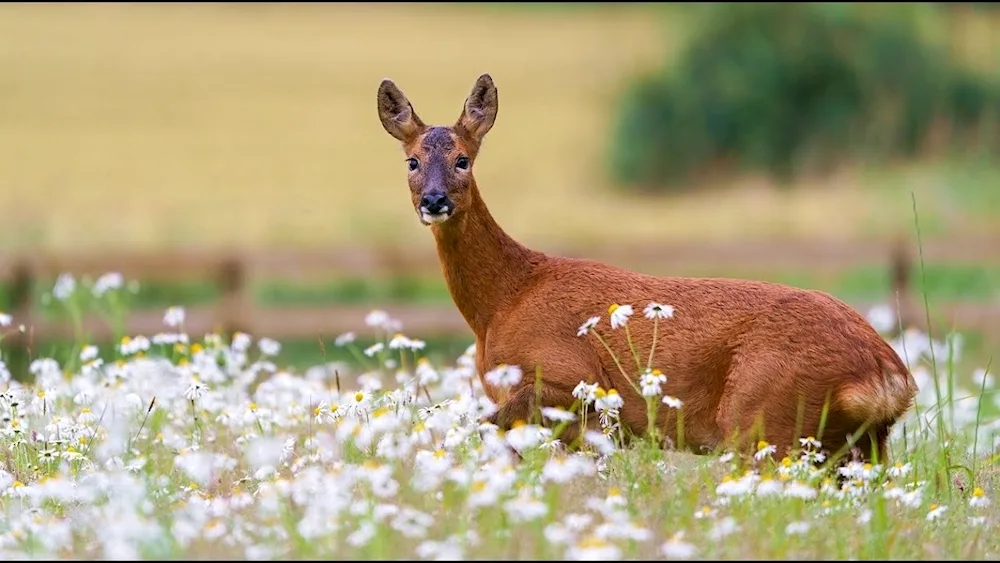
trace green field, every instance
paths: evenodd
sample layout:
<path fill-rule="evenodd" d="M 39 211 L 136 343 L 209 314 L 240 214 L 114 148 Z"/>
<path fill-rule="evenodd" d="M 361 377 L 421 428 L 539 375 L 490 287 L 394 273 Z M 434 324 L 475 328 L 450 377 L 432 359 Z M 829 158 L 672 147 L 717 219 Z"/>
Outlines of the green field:
<path fill-rule="evenodd" d="M 452 303 L 452 298 L 440 276 L 424 278 L 410 278 L 402 277 L 374 280 L 351 278 L 324 283 L 255 282 L 250 287 L 253 302 L 263 306 L 353 304 L 368 304 L 372 306 L 401 302 Z M 717 271 L 705 271 L 702 275 L 760 279 L 829 292 L 845 300 L 874 301 L 886 299 L 892 289 L 886 268 L 858 267 L 834 274 L 818 275 L 806 270 L 765 271 L 721 269 Z M 926 293 L 931 303 L 956 301 L 995 302 L 1000 296 L 1000 266 L 986 265 L 962 265 L 929 263 L 911 275 L 914 291 L 919 294 Z M 210 282 L 166 283 L 139 280 L 139 290 L 131 299 L 132 306 L 143 308 L 163 308 L 175 305 L 195 306 L 215 302 L 221 295 L 217 285 Z M 43 295 L 51 290 L 53 280 L 41 280 L 35 290 L 35 304 L 43 306 Z M 0 284 L 0 307 L 10 308 L 7 285 Z"/>

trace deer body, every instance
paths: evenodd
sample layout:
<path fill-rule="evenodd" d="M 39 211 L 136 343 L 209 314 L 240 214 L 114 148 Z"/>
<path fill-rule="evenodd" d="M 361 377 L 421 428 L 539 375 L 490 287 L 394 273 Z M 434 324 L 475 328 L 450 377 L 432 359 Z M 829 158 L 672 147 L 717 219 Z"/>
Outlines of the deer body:
<path fill-rule="evenodd" d="M 445 280 L 455 303 L 477 338 L 477 371 L 489 398 L 499 407 L 489 420 L 503 429 L 531 418 L 537 407 L 572 405 L 574 389 L 581 380 L 617 390 L 625 402 L 620 411 L 621 424 L 633 434 L 645 433 L 648 423 L 645 399 L 634 389 L 636 374 L 645 366 L 653 343 L 654 323 L 640 312 L 650 301 L 674 306 L 673 318 L 658 320 L 652 366 L 668 377 L 662 391 L 683 401 L 681 410 L 659 405 L 655 422 L 661 435 L 679 444 L 678 412 L 683 418 L 683 447 L 701 453 L 728 446 L 748 450 L 761 438 L 775 445 L 781 454 L 798 445 L 797 437 L 818 436 L 829 452 L 843 451 L 850 434 L 858 433 L 856 447 L 866 457 L 874 447 L 883 459 L 890 428 L 910 405 L 917 391 L 914 379 L 896 353 L 858 312 L 828 294 L 768 282 L 721 278 L 654 277 L 593 261 L 547 255 L 527 248 L 508 236 L 491 216 L 471 173 L 471 164 L 497 113 L 497 94 L 488 74 L 476 82 L 455 127 L 425 127 L 404 95 L 388 79 L 379 87 L 379 115 L 386 130 L 403 143 L 410 171 L 410 184 L 415 210 L 434 235 Z M 633 358 L 624 328 L 613 329 L 607 324 L 610 303 L 629 304 L 636 309 L 627 326 L 641 365 Z M 483 376 L 499 364 L 518 365 L 526 376 L 516 385 L 507 389 L 491 385 Z M 594 336 L 576 334 L 581 324 L 593 315 L 603 317 L 597 329 L 620 364 Z M 569 444 L 585 429 L 572 425 L 561 437 Z M 535 369 L 541 370 L 542 391 L 535 390 Z"/>

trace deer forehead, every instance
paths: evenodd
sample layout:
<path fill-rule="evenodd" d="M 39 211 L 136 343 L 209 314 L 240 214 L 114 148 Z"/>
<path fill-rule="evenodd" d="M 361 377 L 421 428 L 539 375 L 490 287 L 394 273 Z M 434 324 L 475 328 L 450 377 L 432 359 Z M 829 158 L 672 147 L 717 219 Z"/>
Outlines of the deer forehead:
<path fill-rule="evenodd" d="M 411 148 L 411 153 L 427 155 L 445 155 L 453 153 L 467 154 L 468 149 L 466 144 L 462 138 L 449 127 L 436 126 L 429 129 L 415 139 Z"/>

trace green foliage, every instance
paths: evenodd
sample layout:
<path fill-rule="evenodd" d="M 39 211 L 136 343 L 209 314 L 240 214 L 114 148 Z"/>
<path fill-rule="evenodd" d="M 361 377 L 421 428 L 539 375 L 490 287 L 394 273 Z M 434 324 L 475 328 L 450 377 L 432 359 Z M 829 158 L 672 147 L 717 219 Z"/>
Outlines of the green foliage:
<path fill-rule="evenodd" d="M 350 278 L 320 284 L 261 281 L 252 285 L 251 298 L 262 307 L 319 306 L 336 304 L 371 305 L 390 303 L 453 303 L 447 287 L 441 279 L 404 277 L 381 280 Z M 785 269 L 781 270 L 720 268 L 682 272 L 686 275 L 757 278 L 826 291 L 845 299 L 864 301 L 884 298 L 891 287 L 885 267 L 862 266 L 847 269 L 832 276 L 819 275 L 807 269 Z M 989 301 L 995 299 L 1000 282 L 1000 267 L 941 263 L 927 263 L 926 267 L 926 288 L 922 288 L 934 300 Z M 217 287 L 208 283 L 170 283 L 140 280 L 138 293 L 130 298 L 131 307 L 156 309 L 182 304 L 187 307 L 196 307 L 218 302 L 222 294 Z M 41 295 L 52 287 L 50 282 L 36 288 L 36 304 L 53 316 L 59 316 L 58 307 L 44 305 Z M 14 308 L 2 305 L 4 295 L 10 292 L 8 285 L 0 282 L 0 312 L 11 312 Z"/>
<path fill-rule="evenodd" d="M 765 171 L 784 178 L 808 168 L 823 168 L 848 158 L 887 159 L 913 155 L 924 148 L 933 127 L 941 122 L 951 124 L 952 141 L 976 140 L 977 127 L 1000 109 L 1000 88 L 993 82 L 957 65 L 941 50 L 922 38 L 912 8 L 835 4 L 718 4 L 701 5 L 701 26 L 677 58 L 655 74 L 639 77 L 623 98 L 612 150 L 612 172 L 624 185 L 672 189 L 691 174 L 709 169 Z"/>

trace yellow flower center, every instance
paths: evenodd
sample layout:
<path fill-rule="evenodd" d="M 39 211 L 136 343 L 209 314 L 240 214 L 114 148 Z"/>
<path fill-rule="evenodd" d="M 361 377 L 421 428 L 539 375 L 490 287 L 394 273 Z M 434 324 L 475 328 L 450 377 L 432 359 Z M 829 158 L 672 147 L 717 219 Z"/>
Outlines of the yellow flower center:
<path fill-rule="evenodd" d="M 582 548 L 598 548 L 603 547 L 607 545 L 606 541 L 600 538 L 593 535 L 591 535 L 584 538 L 579 542 L 578 546 Z"/>
<path fill-rule="evenodd" d="M 355 394 L 354 399 L 355 397 L 356 402 L 361 402 L 364 398 L 365 397 L 363 392 L 360 391 Z"/>
<path fill-rule="evenodd" d="M 762 450 L 768 447 L 769 443 L 763 440 L 760 440 L 757 445 L 758 450 Z"/>
<path fill-rule="evenodd" d="M 256 412 L 256 411 L 258 407 L 256 403 L 252 402 L 249 405 L 249 410 L 252 412 Z"/>
<path fill-rule="evenodd" d="M 196 354 L 204 349 L 202 345 L 199 343 L 195 343 L 191 345 L 190 349 L 192 354 Z"/>
<path fill-rule="evenodd" d="M 443 459 L 446 455 L 446 452 L 442 449 L 436 449 L 434 453 L 435 458 L 439 459 Z"/>
<path fill-rule="evenodd" d="M 611 496 L 621 496 L 621 492 L 618 488 L 614 487 L 613 487 L 609 490 L 608 494 L 609 498 Z"/>
<path fill-rule="evenodd" d="M 613 314 L 620 306 L 619 304 L 615 303 L 614 303 L 609 306 L 608 311 L 609 314 Z"/>
<path fill-rule="evenodd" d="M 470 486 L 470 492 L 477 493 L 483 491 L 486 487 L 486 482 L 481 480 L 475 480 Z"/>
<path fill-rule="evenodd" d="M 206 530 L 210 530 L 215 527 L 220 526 L 223 524 L 221 520 L 216 518 L 211 519 L 208 523 L 207 522 L 204 528 Z"/>
<path fill-rule="evenodd" d="M 976 487 L 972 493 L 974 497 L 983 497 L 986 495 L 985 494 L 982 488 Z"/>

